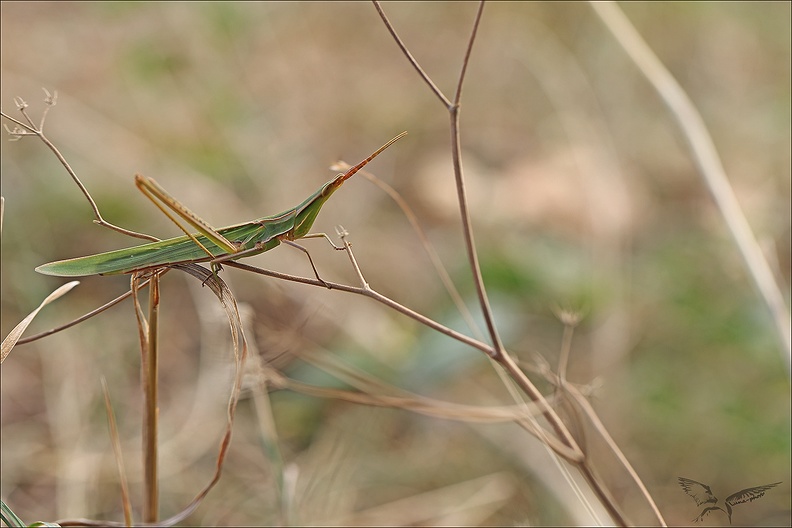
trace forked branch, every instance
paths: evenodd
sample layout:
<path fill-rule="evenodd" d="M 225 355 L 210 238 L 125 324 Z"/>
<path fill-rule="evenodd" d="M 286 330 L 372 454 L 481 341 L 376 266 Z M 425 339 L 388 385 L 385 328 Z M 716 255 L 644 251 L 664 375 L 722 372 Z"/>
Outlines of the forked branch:
<path fill-rule="evenodd" d="M 511 378 L 539 408 L 556 433 L 556 437 L 549 436 L 536 424 L 523 424 L 526 428 L 541 438 L 558 453 L 577 465 L 615 522 L 626 526 L 627 520 L 606 488 L 566 426 L 547 401 L 505 349 L 498 333 L 480 270 L 472 228 L 465 185 L 461 155 L 460 126 L 459 116 L 465 76 L 483 11 L 484 1 L 480 2 L 465 52 L 453 102 L 446 97 L 421 67 L 405 45 L 388 19 L 377 0 L 372 0 L 386 27 L 407 59 L 425 82 L 446 107 L 450 118 L 452 160 L 467 255 L 482 312 L 493 344 L 491 349 L 486 352 L 505 369 Z M 630 472 L 653 507 L 660 523 L 666 525 L 662 517 L 635 473 Z M 358 274 L 366 291 L 370 290 L 358 269 Z M 627 459 L 619 459 L 625 464 Z M 629 464 L 624 465 L 630 470 Z"/>
<path fill-rule="evenodd" d="M 57 92 L 51 93 L 44 89 L 46 95 L 44 101 L 46 106 L 39 123 L 35 123 L 27 112 L 28 104 L 20 97 L 14 98 L 17 107 L 24 118 L 25 122 L 16 119 L 1 111 L 0 115 L 16 125 L 12 130 L 5 124 L 6 130 L 13 140 L 17 140 L 27 136 L 36 136 L 53 152 L 78 187 L 89 203 L 95 216 L 94 223 L 133 237 L 151 241 L 158 241 L 158 238 L 145 234 L 122 228 L 104 220 L 94 200 L 75 172 L 56 146 L 44 135 L 44 125 L 48 112 L 57 103 Z"/>

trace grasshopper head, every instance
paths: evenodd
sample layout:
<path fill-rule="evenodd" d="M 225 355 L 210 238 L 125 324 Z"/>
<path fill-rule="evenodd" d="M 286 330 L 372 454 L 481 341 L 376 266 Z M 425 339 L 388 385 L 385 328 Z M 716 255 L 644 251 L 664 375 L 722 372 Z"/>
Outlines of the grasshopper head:
<path fill-rule="evenodd" d="M 402 137 L 408 133 L 403 132 L 392 139 L 361 162 L 347 170 L 345 173 L 340 173 L 331 180 L 327 182 L 316 192 L 296 208 L 296 219 L 293 234 L 295 240 L 308 234 L 319 212 L 324 204 L 329 198 L 344 182 L 355 174 L 382 152 Z"/>

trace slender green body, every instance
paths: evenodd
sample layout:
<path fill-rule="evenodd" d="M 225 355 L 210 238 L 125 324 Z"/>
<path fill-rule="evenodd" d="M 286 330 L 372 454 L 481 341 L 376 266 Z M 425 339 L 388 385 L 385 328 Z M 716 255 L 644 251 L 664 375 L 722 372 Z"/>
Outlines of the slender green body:
<path fill-rule="evenodd" d="M 342 184 L 386 148 L 406 133 L 402 133 L 345 173 L 336 176 L 297 206 L 279 214 L 216 230 L 236 248 L 236 252 L 231 252 L 212 241 L 218 239 L 200 234 L 193 235 L 203 248 L 187 235 L 94 255 L 52 262 L 35 268 L 37 272 L 48 275 L 69 277 L 126 273 L 184 263 L 203 262 L 228 256 L 231 261 L 234 254 L 245 252 L 239 257 L 247 257 L 267 251 L 279 245 L 282 240 L 296 240 L 307 235 L 323 205 Z"/>
<path fill-rule="evenodd" d="M 208 261 L 212 258 L 187 235 L 94 255 L 52 262 L 35 268 L 37 272 L 48 275 L 69 277 L 125 273 L 181 263 Z M 266 217 L 256 221 L 221 229 L 217 231 L 230 240 L 241 242 L 240 250 L 253 249 L 257 243 L 261 245 L 261 253 L 280 245 L 280 239 L 276 237 L 289 231 L 295 217 L 291 214 L 285 220 L 273 221 L 277 217 Z M 226 250 L 218 246 L 203 235 L 195 234 L 197 240 L 217 258 L 228 254 Z M 268 222 L 263 225 L 257 222 Z"/>

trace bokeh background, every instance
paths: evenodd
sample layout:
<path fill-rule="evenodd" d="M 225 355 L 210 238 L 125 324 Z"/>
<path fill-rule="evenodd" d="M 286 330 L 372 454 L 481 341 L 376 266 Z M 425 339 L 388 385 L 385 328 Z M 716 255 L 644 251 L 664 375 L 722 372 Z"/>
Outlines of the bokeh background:
<path fill-rule="evenodd" d="M 672 524 L 688 523 L 700 512 L 675 482 L 679 475 L 709 484 L 719 498 L 746 487 L 780 481 L 762 500 L 735 507 L 734 524 L 790 525 L 790 381 L 777 336 L 671 116 L 586 3 L 494 3 L 487 5 L 471 60 L 462 105 L 462 146 L 475 232 L 486 284 L 506 346 L 526 364 L 557 363 L 563 329 L 554 312 L 573 309 L 585 316 L 574 337 L 569 379 L 593 387 L 592 403 Z M 179 234 L 134 188 L 133 173 L 150 175 L 213 225 L 223 226 L 271 214 L 296 204 L 334 174 L 327 167 L 340 158 L 352 164 L 404 129 L 410 133 L 370 166 L 408 200 L 473 313 L 478 313 L 460 231 L 450 157 L 448 114 L 404 59 L 370 3 L 30 3 L 2 3 L 2 109 L 18 118 L 13 96 L 24 97 L 36 119 L 44 108 L 42 87 L 59 92 L 45 128 L 112 223 L 166 237 Z M 292 523 L 506 525 L 592 523 L 540 445 L 516 426 L 461 423 L 279 391 L 270 396 L 281 449 L 293 486 Z M 15 350 L 2 367 L 2 498 L 27 522 L 77 517 L 121 520 L 118 482 L 101 397 L 100 376 L 110 383 L 135 501 L 140 504 L 140 405 L 137 333 L 129 302 L 65 332 Z M 790 3 L 745 3 L 627 3 L 621 7 L 696 103 L 714 138 L 738 198 L 790 301 Z M 261 360 L 304 382 L 343 387 L 296 357 L 306 349 L 349 363 L 389 383 L 436 399 L 479 405 L 509 404 L 509 397 L 484 356 L 364 298 L 227 270 L 222 275 L 251 314 L 247 330 Z M 231 378 L 226 323 L 213 312 L 213 296 L 175 272 L 163 283 L 161 380 L 162 516 L 170 516 L 189 501 L 212 475 Z M 51 153 L 34 137 L 2 142 L 2 193 L 6 200 L 2 244 L 2 336 L 63 281 L 34 273 L 35 265 L 132 245 L 136 242 L 94 225 L 88 204 Z M 373 288 L 420 312 L 470 335 L 411 228 L 394 202 L 372 184 L 356 176 L 325 206 L 315 228 L 332 234 L 337 223 L 348 229 L 363 271 Z M 274 490 L 273 465 L 261 445 L 255 405 L 242 400 L 224 478 L 188 522 L 197 525 L 251 525 L 283 523 Z M 476 3 L 387 3 L 383 6 L 412 53 L 449 98 L 453 93 Z M 91 277 L 40 315 L 30 333 L 67 321 L 126 291 L 126 277 Z M 652 522 L 647 507 L 613 459 L 589 432 L 591 457 L 634 523 Z M 356 284 L 348 259 L 320 242 L 307 241 L 321 273 L 330 280 Z M 311 276 L 304 256 L 285 247 L 249 260 L 262 267 Z M 717 513 L 704 524 L 727 524 Z"/>

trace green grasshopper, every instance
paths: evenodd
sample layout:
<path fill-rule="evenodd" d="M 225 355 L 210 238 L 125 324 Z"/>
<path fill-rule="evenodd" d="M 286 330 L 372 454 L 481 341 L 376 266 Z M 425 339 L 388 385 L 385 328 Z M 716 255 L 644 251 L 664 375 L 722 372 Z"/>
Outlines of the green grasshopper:
<path fill-rule="evenodd" d="M 344 248 L 335 246 L 325 233 L 308 233 L 323 205 L 340 186 L 383 151 L 407 133 L 403 132 L 389 141 L 361 162 L 327 182 L 314 193 L 297 206 L 277 214 L 216 230 L 202 220 L 173 198 L 151 178 L 135 175 L 135 182 L 140 191 L 150 199 L 186 233 L 182 236 L 109 252 L 47 263 L 36 268 L 37 272 L 48 275 L 67 277 L 120 274 L 166 267 L 177 264 L 204 262 L 209 261 L 214 271 L 223 261 L 234 260 L 266 252 L 283 242 L 302 250 L 307 255 L 318 280 L 323 283 L 307 250 L 293 241 L 302 238 L 324 237 L 337 249 Z M 201 233 L 192 234 L 159 203 L 157 199 Z"/>

